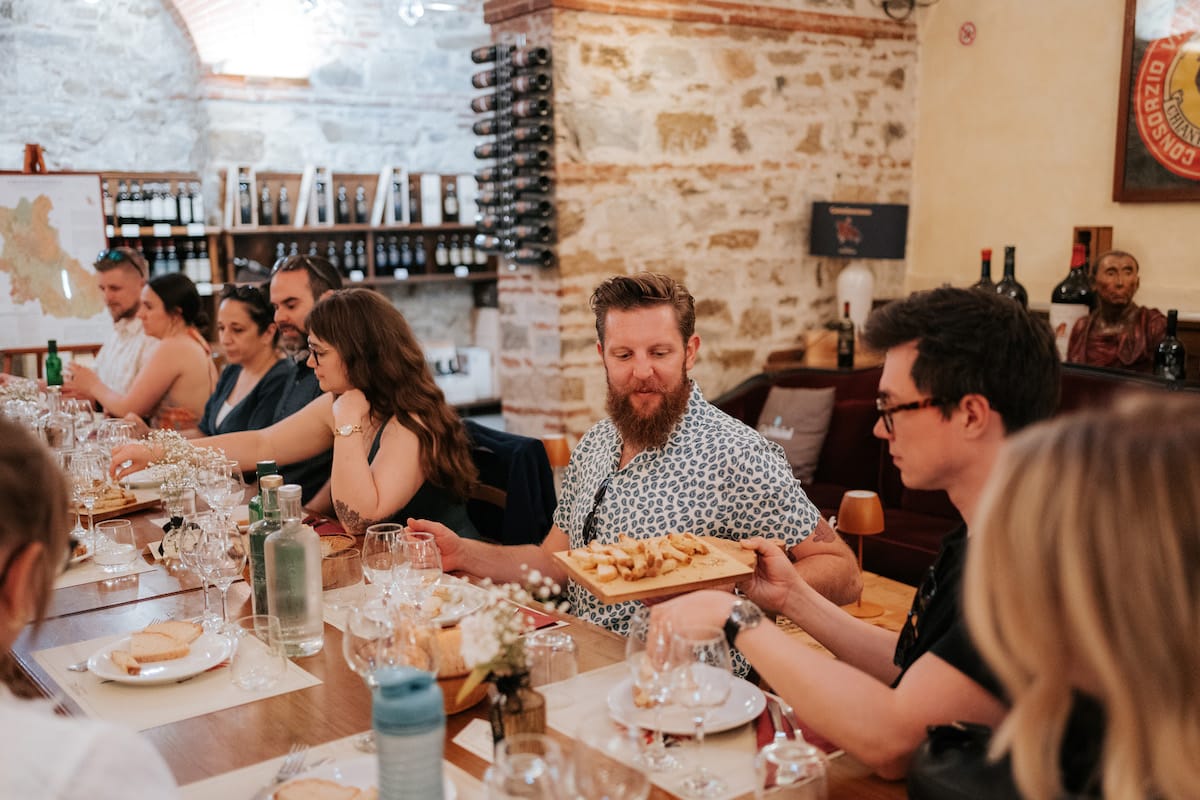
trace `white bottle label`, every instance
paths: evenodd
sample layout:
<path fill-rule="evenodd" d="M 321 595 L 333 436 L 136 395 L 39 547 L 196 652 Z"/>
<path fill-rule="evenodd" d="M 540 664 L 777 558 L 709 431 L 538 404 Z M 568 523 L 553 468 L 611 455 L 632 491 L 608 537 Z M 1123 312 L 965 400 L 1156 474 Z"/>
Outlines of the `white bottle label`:
<path fill-rule="evenodd" d="M 1049 322 L 1054 334 L 1060 360 L 1066 361 L 1071 330 L 1079 319 L 1086 316 L 1089 312 L 1089 307 L 1083 304 L 1051 303 L 1049 313 Z"/>

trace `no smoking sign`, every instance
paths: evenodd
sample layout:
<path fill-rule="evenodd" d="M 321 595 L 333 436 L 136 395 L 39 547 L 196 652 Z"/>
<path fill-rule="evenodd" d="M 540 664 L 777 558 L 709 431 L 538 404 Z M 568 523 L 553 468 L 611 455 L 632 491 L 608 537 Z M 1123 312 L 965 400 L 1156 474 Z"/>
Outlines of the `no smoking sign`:
<path fill-rule="evenodd" d="M 977 30 L 973 22 L 967 21 L 960 26 L 958 37 L 961 44 L 965 46 L 969 46 L 976 40 Z"/>

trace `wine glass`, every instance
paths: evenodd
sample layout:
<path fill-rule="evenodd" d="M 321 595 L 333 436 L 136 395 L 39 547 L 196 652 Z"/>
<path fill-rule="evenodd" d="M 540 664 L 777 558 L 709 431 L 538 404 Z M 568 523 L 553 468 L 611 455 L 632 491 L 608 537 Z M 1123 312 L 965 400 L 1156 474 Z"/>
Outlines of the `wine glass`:
<path fill-rule="evenodd" d="M 233 511 L 245 496 L 246 484 L 238 462 L 226 460 L 222 458 L 210 462 L 200 473 L 200 487 L 205 500 L 227 522 L 231 522 Z"/>
<path fill-rule="evenodd" d="M 216 514 L 211 514 L 201 519 L 201 540 L 197 555 L 206 570 L 210 580 L 221 591 L 222 605 L 222 630 L 227 629 L 229 624 L 227 597 L 229 587 L 241 577 L 247 560 L 247 554 L 241 537 L 226 518 Z"/>
<path fill-rule="evenodd" d="M 388 651 L 388 640 L 392 636 L 394 625 L 391 613 L 383 600 L 376 600 L 351 609 L 348 613 L 342 639 L 343 655 L 350 669 L 363 678 L 368 688 L 373 690 L 377 684 L 374 676 L 375 670 L 385 665 Z M 354 746 L 364 752 L 375 752 L 375 738 L 372 730 L 355 737 Z"/>
<path fill-rule="evenodd" d="M 509 800 L 513 798 L 529 798 L 533 800 L 557 800 L 563 796 L 566 789 L 566 766 L 561 749 L 555 741 L 544 734 L 525 733 L 506 736 L 496 747 L 494 764 L 485 771 L 484 782 L 488 800 Z"/>
<path fill-rule="evenodd" d="M 76 439 L 78 443 L 86 442 L 90 436 L 95 419 L 95 413 L 91 401 L 81 398 L 72 398 L 67 400 L 64 409 L 67 413 L 71 414 L 74 420 Z"/>
<path fill-rule="evenodd" d="M 654 738 L 639 756 L 640 763 L 651 771 L 660 772 L 678 769 L 682 764 L 676 757 L 667 751 L 662 730 L 662 708 L 671 699 L 673 667 L 671 626 L 664 622 L 650 624 L 651 608 L 643 606 L 637 610 L 631 619 L 629 632 L 626 642 L 626 659 L 631 671 L 634 690 L 642 695 L 654 710 Z"/>
<path fill-rule="evenodd" d="M 638 728 L 630 727 L 621 733 L 610 723 L 587 720 L 582 722 L 576 735 L 571 758 L 572 797 L 582 800 L 646 800 L 652 786 L 649 777 L 635 766 L 641 760 L 636 739 Z"/>
<path fill-rule="evenodd" d="M 73 474 L 71 470 L 71 464 L 75 453 L 81 451 L 76 449 L 64 449 L 55 452 L 60 469 L 70 478 L 72 483 L 72 503 L 75 513 L 75 525 L 69 532 L 69 536 L 76 541 L 84 541 L 88 533 L 81 525 L 80 505 L 74 494 L 74 487 Z"/>
<path fill-rule="evenodd" d="M 87 531 L 88 543 L 94 542 L 94 508 L 106 485 L 106 461 L 101 453 L 88 450 L 76 451 L 71 458 L 71 474 L 74 502 L 84 505 L 89 517 L 89 525 Z"/>
<path fill-rule="evenodd" d="M 363 570 L 373 586 L 377 585 L 381 586 L 384 599 L 390 599 L 394 584 L 394 567 L 399 547 L 398 541 L 404 530 L 404 526 L 394 523 L 379 523 L 368 527 L 364 539 L 362 551 Z"/>
<path fill-rule="evenodd" d="M 398 536 L 399 544 L 394 561 L 393 572 L 396 581 L 400 587 L 403 600 L 419 607 L 429 597 L 442 574 L 442 567 L 440 553 L 433 534 L 425 532 L 415 532 L 402 528 Z"/>
<path fill-rule="evenodd" d="M 708 798 L 720 796 L 728 790 L 725 782 L 707 769 L 704 760 L 704 727 L 711 710 L 723 704 L 729 696 L 732 688 L 731 659 L 729 646 L 722 630 L 713 626 L 687 625 L 674 631 L 671 648 L 677 664 L 672 694 L 677 703 L 692 711 L 698 768 L 682 781 L 681 788 L 685 797 Z"/>
<path fill-rule="evenodd" d="M 204 541 L 204 529 L 213 525 L 212 518 L 215 514 L 211 511 L 198 513 L 186 518 L 179 539 L 179 552 L 182 563 L 201 579 L 204 607 L 201 623 L 209 630 L 215 628 L 219 621 L 210 607 L 208 592 L 208 585 L 210 581 L 208 564 L 203 555 Z"/>

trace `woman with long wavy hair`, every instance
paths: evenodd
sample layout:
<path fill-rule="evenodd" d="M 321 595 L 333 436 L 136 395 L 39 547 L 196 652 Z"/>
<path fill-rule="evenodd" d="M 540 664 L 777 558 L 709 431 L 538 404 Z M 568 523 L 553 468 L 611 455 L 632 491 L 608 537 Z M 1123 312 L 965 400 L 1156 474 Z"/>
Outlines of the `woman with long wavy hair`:
<path fill-rule="evenodd" d="M 1011 711 L 993 738 L 993 754 L 1011 752 L 1013 773 L 1022 796 L 1036 800 L 1072 795 L 1175 800 L 1196 797 L 1200 782 L 1200 490 L 1200 399 L 1177 396 L 1127 399 L 1108 410 L 1077 413 L 1017 435 L 994 470 L 981 504 L 964 578 L 966 619 L 975 642 L 1012 699 Z"/>
<path fill-rule="evenodd" d="M 434 381 L 415 336 L 401 313 L 380 295 L 368 289 L 345 289 L 325 295 L 307 316 L 309 363 L 324 393 L 297 412 L 269 427 L 206 438 L 200 446 L 220 448 L 245 469 L 253 469 L 257 461 L 273 459 L 281 465 L 293 464 L 333 448 L 329 498 L 323 491 L 307 504 L 319 509 L 331 504 L 346 531 L 360 533 L 373 523 L 387 521 L 407 522 L 409 518 L 434 519 L 473 538 L 479 536 L 467 515 L 465 501 L 477 475 L 464 426 Z M 113 454 L 114 472 L 121 476 L 145 466 L 156 454 L 144 445 L 129 445 Z"/>

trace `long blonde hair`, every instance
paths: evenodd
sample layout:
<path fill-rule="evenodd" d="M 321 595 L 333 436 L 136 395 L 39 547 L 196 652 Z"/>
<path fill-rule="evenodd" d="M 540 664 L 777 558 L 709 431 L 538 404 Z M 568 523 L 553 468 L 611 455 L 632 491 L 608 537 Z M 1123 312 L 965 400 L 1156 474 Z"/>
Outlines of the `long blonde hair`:
<path fill-rule="evenodd" d="M 977 647 L 1011 696 L 1012 710 L 995 735 L 993 755 L 1011 751 L 1014 775 L 1024 796 L 1038 800 L 1063 793 L 1059 764 L 1063 734 L 1076 690 L 1097 700 L 1107 719 L 1098 773 L 1105 797 L 1194 797 L 1200 782 L 1200 510 L 1200 401 L 1182 396 L 1121 399 L 1112 409 L 1081 412 L 1031 429 L 1013 438 L 995 467 L 980 504 L 964 578 L 966 619 Z"/>

